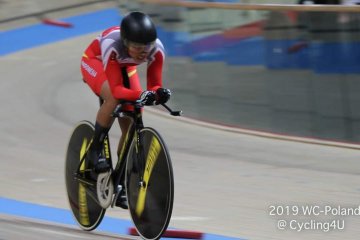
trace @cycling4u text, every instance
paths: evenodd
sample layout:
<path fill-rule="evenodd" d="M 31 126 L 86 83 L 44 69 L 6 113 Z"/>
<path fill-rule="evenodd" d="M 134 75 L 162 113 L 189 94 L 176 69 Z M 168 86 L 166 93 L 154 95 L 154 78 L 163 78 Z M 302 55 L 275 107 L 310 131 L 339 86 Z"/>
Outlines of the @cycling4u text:
<path fill-rule="evenodd" d="M 341 231 L 345 229 L 346 221 L 345 222 L 346 217 L 353 216 L 360 216 L 360 205 L 348 207 L 343 206 L 339 205 L 333 206 L 335 205 L 269 205 L 268 212 L 269 216 L 276 218 L 276 228 L 280 230 L 287 230 L 300 232 L 301 231 L 320 231 L 327 232 L 335 230 Z"/>

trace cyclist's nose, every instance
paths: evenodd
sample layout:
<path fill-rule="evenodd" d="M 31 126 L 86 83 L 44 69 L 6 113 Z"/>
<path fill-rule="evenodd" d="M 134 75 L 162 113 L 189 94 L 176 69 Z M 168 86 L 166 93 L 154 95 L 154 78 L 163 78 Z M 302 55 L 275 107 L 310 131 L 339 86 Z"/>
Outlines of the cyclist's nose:
<path fill-rule="evenodd" d="M 138 56 L 141 58 L 145 58 L 147 56 L 147 52 L 141 52 L 141 54 L 140 52 Z"/>

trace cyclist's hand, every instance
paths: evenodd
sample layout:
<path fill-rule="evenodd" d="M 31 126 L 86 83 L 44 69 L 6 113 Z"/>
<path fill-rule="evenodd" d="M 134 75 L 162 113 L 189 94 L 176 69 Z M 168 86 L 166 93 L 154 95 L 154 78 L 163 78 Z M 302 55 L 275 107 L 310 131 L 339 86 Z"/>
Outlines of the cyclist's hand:
<path fill-rule="evenodd" d="M 155 104 L 156 96 L 155 92 L 153 91 L 144 91 L 140 96 L 139 100 L 143 103 L 148 106 L 150 105 L 154 105 Z"/>
<path fill-rule="evenodd" d="M 171 93 L 172 92 L 168 89 L 164 88 L 158 88 L 156 92 L 156 102 L 154 103 L 158 104 L 156 105 L 165 103 L 170 99 Z"/>

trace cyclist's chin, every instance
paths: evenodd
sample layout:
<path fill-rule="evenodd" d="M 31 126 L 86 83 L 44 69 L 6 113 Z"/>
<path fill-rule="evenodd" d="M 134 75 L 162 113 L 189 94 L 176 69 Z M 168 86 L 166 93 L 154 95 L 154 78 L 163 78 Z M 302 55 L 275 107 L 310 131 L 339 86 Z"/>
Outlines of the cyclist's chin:
<path fill-rule="evenodd" d="M 142 62 L 147 58 L 147 54 L 131 54 L 130 52 L 130 55 L 134 60 L 138 62 Z"/>
<path fill-rule="evenodd" d="M 140 61 L 144 61 L 145 60 L 147 56 L 145 55 L 138 55 L 140 56 L 137 56 L 136 55 L 135 60 Z"/>

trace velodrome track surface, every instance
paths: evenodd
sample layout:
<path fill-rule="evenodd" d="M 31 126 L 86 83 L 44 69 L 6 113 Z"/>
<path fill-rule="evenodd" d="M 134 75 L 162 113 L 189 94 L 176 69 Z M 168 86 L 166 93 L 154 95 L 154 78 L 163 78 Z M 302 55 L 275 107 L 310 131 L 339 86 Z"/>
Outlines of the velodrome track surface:
<path fill-rule="evenodd" d="M 145 114 L 145 124 L 153 127 L 161 132 L 171 152 L 175 174 L 175 198 L 173 218 L 169 226 L 177 228 L 201 231 L 220 235 L 246 239 L 355 239 L 359 234 L 360 216 L 310 216 L 307 220 L 323 221 L 337 218 L 345 220 L 345 229 L 326 232 L 319 230 L 310 230 L 298 232 L 294 230 L 278 230 L 276 226 L 279 219 L 302 220 L 300 216 L 269 216 L 269 205 L 323 206 L 327 205 L 347 207 L 359 207 L 360 183 L 360 152 L 356 150 L 286 141 L 233 133 L 194 125 L 171 118 L 165 118 L 147 110 Z M 2 203 L 0 214 L 5 213 L 7 208 L 11 208 L 13 199 L 53 208 L 68 209 L 64 179 L 64 157 L 69 136 L 76 122 L 84 119 L 93 120 L 97 109 L 97 99 L 80 79 L 79 60 L 83 50 L 96 34 L 84 36 L 7 55 L 0 58 L 1 79 L 0 84 L 0 100 L 1 104 L 0 125 L 0 151 L 1 157 L 0 180 L 0 200 L 11 199 Z M 11 212 L 0 217 L 0 239 L 25 239 L 14 232 L 21 232 L 30 239 L 48 239 L 53 236 L 57 236 L 61 239 L 94 239 L 98 236 L 73 230 L 75 226 L 46 224 L 46 219 L 50 216 L 44 216 L 45 225 L 38 225 L 38 218 L 28 218 L 28 222 L 36 221 L 29 227 L 20 220 L 9 215 L 15 215 L 21 218 L 24 214 Z M 129 219 L 127 212 L 119 209 L 109 209 L 107 216 L 124 219 Z M 119 134 L 114 127 L 111 133 L 114 147 Z"/>

